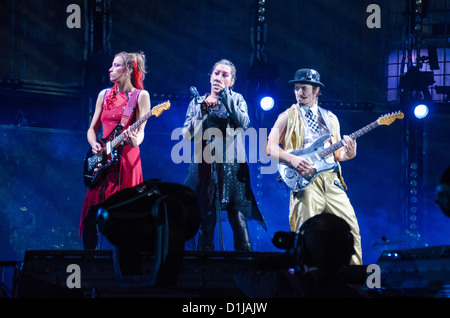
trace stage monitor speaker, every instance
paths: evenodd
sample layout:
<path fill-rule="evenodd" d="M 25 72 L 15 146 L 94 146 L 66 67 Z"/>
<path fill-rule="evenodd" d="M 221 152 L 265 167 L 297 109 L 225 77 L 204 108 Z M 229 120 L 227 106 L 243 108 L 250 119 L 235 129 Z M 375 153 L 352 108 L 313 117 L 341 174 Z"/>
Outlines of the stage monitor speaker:
<path fill-rule="evenodd" d="M 272 253 L 242 252 L 186 252 L 183 258 L 182 269 L 179 275 L 175 286 L 145 286 L 125 287 L 117 276 L 115 268 L 113 251 L 61 251 L 40 251 L 26 251 L 22 268 L 16 273 L 14 291 L 15 289 L 15 298 L 146 298 L 176 297 L 201 298 L 245 297 L 234 281 L 234 275 L 237 269 L 250 262 L 267 256 Z M 71 288 L 67 285 L 73 283 L 71 276 L 75 274 L 69 270 L 71 264 L 79 265 L 81 286 L 77 288 Z"/>
<path fill-rule="evenodd" d="M 125 287 L 116 275 L 113 251 L 47 250 L 40 250 L 36 251 L 26 251 L 22 268 L 15 273 L 14 282 L 15 298 L 147 298 L 176 297 L 191 298 L 246 298 L 235 280 L 235 275 L 238 270 L 251 263 L 273 258 L 282 254 L 277 252 L 207 252 L 187 251 L 183 257 L 182 268 L 174 286 L 147 286 Z M 74 282 L 72 278 L 75 274 L 70 266 L 74 264 L 79 265 L 80 286 L 76 288 L 71 288 Z M 356 269 L 350 269 L 353 277 Z"/>
<path fill-rule="evenodd" d="M 379 289 L 371 292 L 371 296 L 390 297 L 446 298 L 450 298 L 450 246 L 436 246 L 401 250 L 387 250 L 382 253 L 377 263 L 380 267 L 381 277 L 381 285 Z"/>

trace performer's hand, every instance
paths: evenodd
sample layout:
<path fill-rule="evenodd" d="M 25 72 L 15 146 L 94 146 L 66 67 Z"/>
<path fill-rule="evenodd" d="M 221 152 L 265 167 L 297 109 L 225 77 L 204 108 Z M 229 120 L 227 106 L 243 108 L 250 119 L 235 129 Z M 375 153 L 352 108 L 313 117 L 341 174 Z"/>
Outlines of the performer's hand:
<path fill-rule="evenodd" d="M 215 78 L 212 87 L 212 92 L 216 94 L 217 95 L 225 88 L 225 84 L 223 80 L 223 78 Z"/>
<path fill-rule="evenodd" d="M 137 131 L 130 131 L 129 127 L 128 129 L 127 129 L 123 131 L 124 137 L 124 141 L 129 145 L 132 147 L 136 147 L 140 144 L 138 144 L 138 140 Z"/>
<path fill-rule="evenodd" d="M 314 172 L 314 170 L 309 162 L 301 157 L 295 156 L 294 156 L 291 162 L 291 164 L 303 177 L 308 178 L 312 176 Z"/>
<path fill-rule="evenodd" d="M 352 140 L 349 136 L 345 135 L 343 137 L 343 142 L 345 154 L 349 160 L 355 157 L 356 155 L 356 150 L 357 146 L 356 144 L 356 140 Z"/>
<path fill-rule="evenodd" d="M 218 105 L 217 96 L 210 94 L 204 101 L 202 104 L 202 108 L 205 109 L 210 109 L 216 107 Z"/>
<path fill-rule="evenodd" d="M 96 142 L 92 145 L 92 152 L 97 155 L 101 154 L 103 149 L 102 150 L 102 145 L 100 143 Z"/>

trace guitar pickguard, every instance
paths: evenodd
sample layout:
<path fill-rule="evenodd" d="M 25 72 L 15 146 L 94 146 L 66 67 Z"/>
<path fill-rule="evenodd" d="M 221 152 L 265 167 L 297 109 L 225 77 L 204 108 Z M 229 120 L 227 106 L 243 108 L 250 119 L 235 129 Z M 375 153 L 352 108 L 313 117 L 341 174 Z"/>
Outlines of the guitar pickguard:
<path fill-rule="evenodd" d="M 324 143 L 331 135 L 323 135 L 316 140 L 312 145 L 304 149 L 295 150 L 290 152 L 289 153 L 303 158 L 309 162 L 316 172 L 310 176 L 306 177 L 302 176 L 298 171 L 298 170 L 289 165 L 284 163 L 280 163 L 278 167 L 279 172 L 281 177 L 288 187 L 294 190 L 299 190 L 304 188 L 312 182 L 317 176 L 321 172 L 334 169 L 337 164 L 336 162 L 327 162 L 325 159 L 318 156 L 318 152 L 324 149 Z"/>

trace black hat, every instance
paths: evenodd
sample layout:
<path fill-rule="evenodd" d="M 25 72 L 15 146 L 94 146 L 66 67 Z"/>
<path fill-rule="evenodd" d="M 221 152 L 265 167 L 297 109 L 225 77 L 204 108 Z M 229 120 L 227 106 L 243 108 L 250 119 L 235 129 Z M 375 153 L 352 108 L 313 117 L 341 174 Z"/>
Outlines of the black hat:
<path fill-rule="evenodd" d="M 296 71 L 296 72 L 293 80 L 289 81 L 289 83 L 307 83 L 313 85 L 319 86 L 323 88 L 326 87 L 320 81 L 320 75 L 316 70 L 310 69 L 300 69 Z"/>

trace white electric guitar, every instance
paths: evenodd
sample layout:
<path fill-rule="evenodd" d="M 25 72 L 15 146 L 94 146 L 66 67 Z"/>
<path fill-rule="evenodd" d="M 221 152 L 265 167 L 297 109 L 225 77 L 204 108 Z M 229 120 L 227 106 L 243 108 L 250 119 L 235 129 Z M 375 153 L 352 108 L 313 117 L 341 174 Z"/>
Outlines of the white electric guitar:
<path fill-rule="evenodd" d="M 297 169 L 285 163 L 279 163 L 278 168 L 279 174 L 286 185 L 293 190 L 301 190 L 310 184 L 317 176 L 321 172 L 334 169 L 336 165 L 335 161 L 330 163 L 325 160 L 331 154 L 343 146 L 343 142 L 342 140 L 324 149 L 324 142 L 331 136 L 328 134 L 317 138 L 312 145 L 304 149 L 294 150 L 289 153 L 303 158 L 309 162 L 314 170 L 312 174 L 307 177 L 302 176 Z M 384 115 L 380 117 L 375 121 L 348 136 L 354 140 L 381 125 L 389 125 L 397 119 L 402 119 L 405 115 L 401 112 L 395 112 L 395 113 Z"/>

